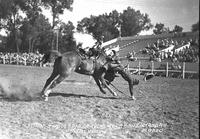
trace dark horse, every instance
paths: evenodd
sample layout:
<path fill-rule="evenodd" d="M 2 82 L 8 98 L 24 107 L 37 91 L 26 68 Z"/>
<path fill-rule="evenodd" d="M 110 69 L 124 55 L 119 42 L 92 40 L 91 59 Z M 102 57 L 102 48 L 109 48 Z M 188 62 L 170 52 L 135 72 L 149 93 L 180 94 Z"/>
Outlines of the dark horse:
<path fill-rule="evenodd" d="M 133 85 L 139 84 L 139 80 L 135 79 L 132 78 L 130 73 L 124 70 L 122 66 L 118 65 L 114 66 L 110 63 L 114 62 L 103 52 L 99 52 L 99 55 L 94 59 L 86 59 L 81 56 L 77 51 L 73 51 L 67 52 L 62 54 L 57 51 L 49 51 L 49 52 L 45 54 L 42 61 L 45 63 L 49 61 L 55 60 L 54 62 L 53 71 L 51 75 L 47 80 L 42 90 L 41 94 L 43 98 L 44 98 L 46 102 L 48 100 L 48 96 L 51 91 L 52 87 L 53 88 L 60 83 L 73 72 L 75 72 L 86 75 L 89 75 L 93 77 L 101 92 L 105 94 L 106 93 L 104 89 L 105 88 L 107 88 L 114 96 L 118 95 L 109 87 L 109 84 L 113 81 L 115 77 L 115 73 L 117 72 L 127 81 L 129 85 L 129 89 L 131 96 L 131 98 L 135 100 L 135 98 L 133 94 Z"/>

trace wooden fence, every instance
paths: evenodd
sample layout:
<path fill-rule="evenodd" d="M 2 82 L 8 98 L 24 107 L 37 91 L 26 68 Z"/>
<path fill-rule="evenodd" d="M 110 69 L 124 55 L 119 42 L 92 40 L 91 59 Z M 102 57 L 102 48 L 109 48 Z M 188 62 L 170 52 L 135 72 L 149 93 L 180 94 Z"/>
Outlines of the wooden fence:
<path fill-rule="evenodd" d="M 169 75 L 169 73 L 181 73 L 184 80 L 186 73 L 195 74 L 199 75 L 199 63 L 187 63 L 185 62 L 181 63 L 163 62 L 154 62 L 138 61 L 132 62 L 127 60 L 123 60 L 122 63 L 123 65 L 127 65 L 128 63 L 128 70 L 138 72 L 136 73 L 141 74 L 141 72 L 152 72 L 150 73 L 160 72 L 165 73 L 165 76 L 168 77 Z"/>

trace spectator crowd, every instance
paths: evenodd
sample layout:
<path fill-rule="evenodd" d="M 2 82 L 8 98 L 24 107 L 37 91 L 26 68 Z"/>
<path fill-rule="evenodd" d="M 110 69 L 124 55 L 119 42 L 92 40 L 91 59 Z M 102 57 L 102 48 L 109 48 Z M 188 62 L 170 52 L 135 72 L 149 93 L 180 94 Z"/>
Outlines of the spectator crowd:
<path fill-rule="evenodd" d="M 161 62 L 163 60 L 169 59 L 170 61 L 175 62 L 193 62 L 191 63 L 199 62 L 199 40 L 192 39 L 184 40 L 176 40 L 170 39 L 166 38 L 168 39 L 159 39 L 155 42 L 151 44 L 148 44 L 146 48 L 145 46 L 145 49 L 141 50 L 143 54 L 149 54 L 150 56 L 150 61 L 157 61 Z M 176 50 L 180 49 L 179 50 L 179 51 Z"/>
<path fill-rule="evenodd" d="M 32 53 L 19 53 L 21 54 L 15 53 L 6 53 L 0 52 L 0 64 L 14 64 L 19 65 L 34 66 L 42 66 L 40 60 L 41 62 L 41 60 L 43 56 L 43 54 L 38 53 L 40 52 Z"/>

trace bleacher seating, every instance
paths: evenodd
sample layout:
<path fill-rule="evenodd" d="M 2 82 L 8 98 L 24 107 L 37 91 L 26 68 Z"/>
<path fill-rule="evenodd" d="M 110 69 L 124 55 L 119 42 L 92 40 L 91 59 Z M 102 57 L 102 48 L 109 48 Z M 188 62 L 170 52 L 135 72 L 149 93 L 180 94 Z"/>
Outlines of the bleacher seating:
<path fill-rule="evenodd" d="M 154 43 L 159 39 L 172 39 L 175 41 L 179 42 L 186 41 L 186 42 L 190 39 L 195 39 L 200 37 L 198 37 L 199 33 L 197 32 L 194 33 L 190 32 L 185 32 L 181 33 L 177 33 L 175 34 L 173 33 L 169 34 L 153 35 L 136 36 L 134 37 L 123 37 L 115 39 L 115 41 L 114 42 L 104 46 L 105 48 L 114 47 L 119 45 L 120 48 L 119 53 L 119 58 L 120 56 L 123 60 L 123 57 L 126 57 L 129 52 L 133 52 L 133 50 L 136 54 L 136 57 L 145 57 L 144 59 L 148 57 L 149 57 L 150 60 L 150 54 L 141 53 L 143 52 L 141 51 L 150 44 L 150 45 Z"/>

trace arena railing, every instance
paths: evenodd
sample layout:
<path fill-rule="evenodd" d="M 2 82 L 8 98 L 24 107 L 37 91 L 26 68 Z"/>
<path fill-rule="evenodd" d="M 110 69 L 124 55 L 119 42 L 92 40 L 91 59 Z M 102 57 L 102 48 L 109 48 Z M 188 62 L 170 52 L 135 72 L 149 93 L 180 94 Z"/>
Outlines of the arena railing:
<path fill-rule="evenodd" d="M 178 73 L 180 74 L 182 79 L 185 79 L 187 73 L 188 74 L 195 74 L 193 75 L 199 76 L 199 63 L 189 63 L 185 62 L 181 63 L 177 62 L 178 63 L 168 62 L 157 62 L 151 61 L 153 62 L 141 61 L 140 60 L 138 61 L 133 62 L 126 60 L 128 61 L 122 61 L 123 66 L 124 65 L 127 65 L 127 69 L 131 72 L 136 73 L 140 75 L 140 74 L 148 72 L 153 73 L 161 73 L 165 74 L 165 77 L 169 77 L 169 74 L 174 73 Z M 197 78 L 199 77 L 195 77 Z"/>

